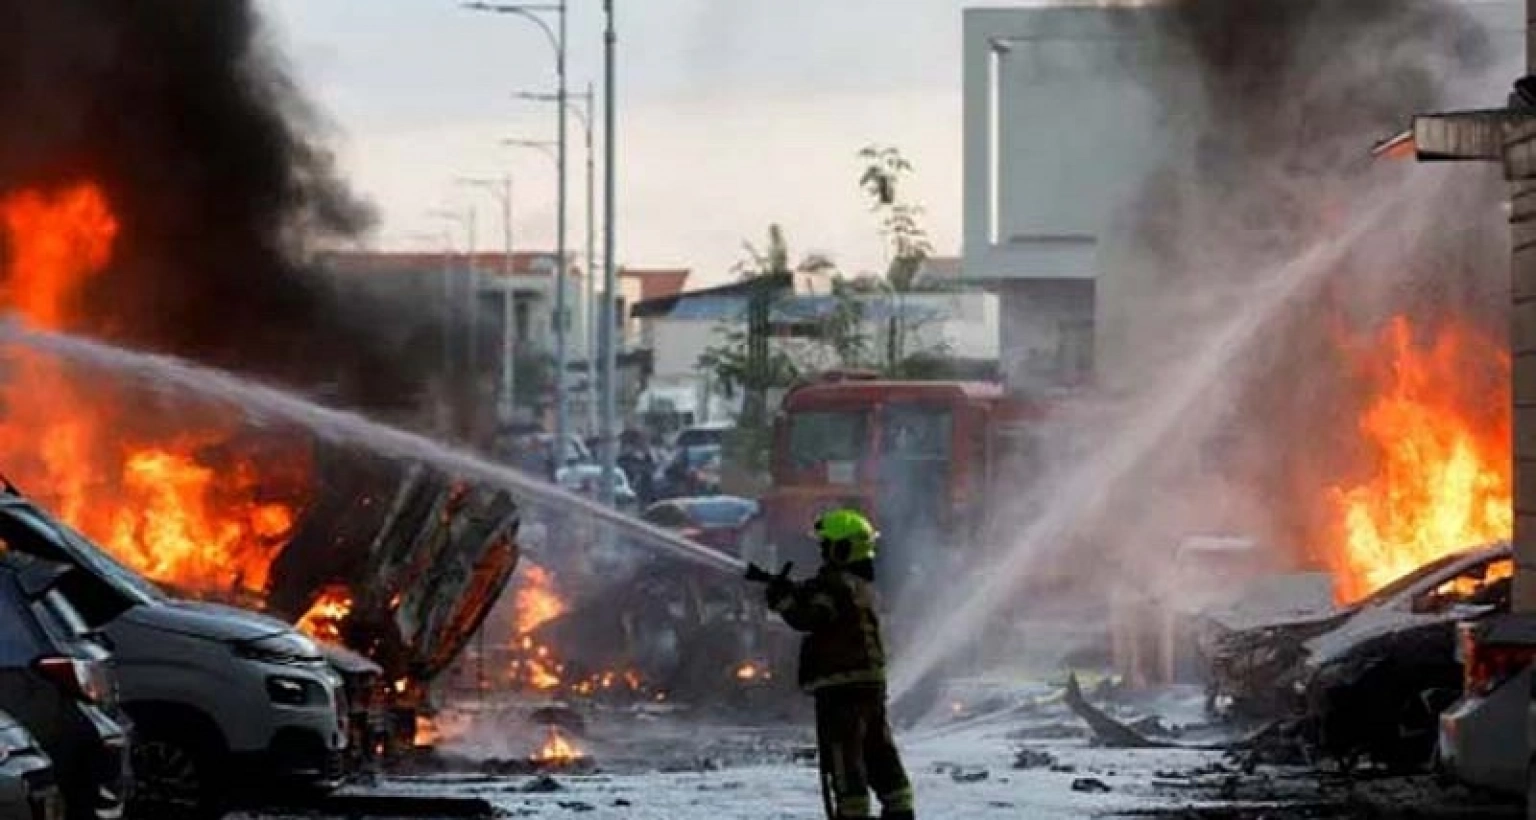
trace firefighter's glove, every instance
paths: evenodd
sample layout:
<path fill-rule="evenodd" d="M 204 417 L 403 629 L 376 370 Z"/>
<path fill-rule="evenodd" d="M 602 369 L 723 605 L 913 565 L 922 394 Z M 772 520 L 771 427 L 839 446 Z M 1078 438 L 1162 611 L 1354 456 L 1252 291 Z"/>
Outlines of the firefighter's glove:
<path fill-rule="evenodd" d="M 794 583 L 785 577 L 776 577 L 767 583 L 765 591 L 765 598 L 768 605 L 771 609 L 778 610 L 790 600 L 795 590 Z"/>

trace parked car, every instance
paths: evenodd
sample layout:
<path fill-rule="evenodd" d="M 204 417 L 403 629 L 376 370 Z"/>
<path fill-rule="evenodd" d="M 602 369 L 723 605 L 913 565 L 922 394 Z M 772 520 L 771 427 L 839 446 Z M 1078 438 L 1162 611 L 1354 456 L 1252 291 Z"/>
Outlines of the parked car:
<path fill-rule="evenodd" d="M 1461 625 L 1458 647 L 1465 671 L 1462 697 L 1440 715 L 1436 761 L 1439 772 L 1473 787 L 1514 797 L 1524 797 L 1536 783 L 1536 758 L 1531 754 L 1533 734 L 1536 730 L 1536 701 L 1533 697 L 1531 660 L 1536 659 L 1536 615 L 1509 613 Z M 1531 813 L 1536 816 L 1536 804 L 1530 804 Z"/>
<path fill-rule="evenodd" d="M 314 642 L 286 623 L 236 608 L 173 599 L 62 523 L 13 492 L 0 493 L 0 540 L 14 550 L 75 567 L 58 585 L 90 630 L 98 630 L 112 646 L 121 694 L 121 709 L 134 725 L 133 767 L 135 782 L 129 814 L 150 820 L 218 816 L 230 804 L 271 797 L 275 790 L 324 791 L 340 785 L 346 731 L 338 679 Z"/>
<path fill-rule="evenodd" d="M 557 474 L 557 483 L 564 489 L 593 498 L 599 497 L 603 479 L 604 467 L 597 465 L 578 465 L 561 469 Z M 620 509 L 635 510 L 638 506 L 638 497 L 632 488 L 623 470 L 614 469 L 614 486 L 615 503 Z"/>
<path fill-rule="evenodd" d="M 1508 611 L 1514 557 L 1507 543 L 1449 554 L 1390 584 L 1360 602 L 1317 619 L 1220 635 L 1211 641 L 1213 702 L 1231 707 L 1244 703 L 1247 716 L 1260 717 L 1268 706 L 1272 715 L 1300 718 L 1304 734 L 1320 753 L 1351 763 L 1365 757 L 1393 768 L 1412 769 L 1430 764 L 1441 714 L 1461 693 L 1463 670 L 1457 655 L 1457 623 Z"/>
<path fill-rule="evenodd" d="M 64 816 L 64 802 L 56 782 L 52 763 L 38 742 L 30 732 L 7 713 L 0 712 L 0 817 L 21 820 L 55 820 Z"/>
<path fill-rule="evenodd" d="M 116 693 L 106 649 L 89 637 L 86 625 L 59 590 L 62 579 L 75 574 L 68 567 L 9 552 L 0 552 L 0 708 L 21 721 L 34 733 L 55 768 L 70 820 L 112 820 L 122 816 L 128 793 L 129 734 L 113 716 L 116 708 Z"/>
<path fill-rule="evenodd" d="M 762 542 L 760 524 L 761 508 L 758 502 L 740 497 L 716 496 L 671 499 L 653 504 L 644 511 L 642 520 L 660 527 L 676 531 L 690 539 L 751 560 L 758 560 L 760 556 L 750 554 Z"/>

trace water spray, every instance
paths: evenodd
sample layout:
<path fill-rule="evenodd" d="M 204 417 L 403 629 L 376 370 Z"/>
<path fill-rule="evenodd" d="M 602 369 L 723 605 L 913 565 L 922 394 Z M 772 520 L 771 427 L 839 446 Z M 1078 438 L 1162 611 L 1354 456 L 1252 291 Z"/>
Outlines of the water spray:
<path fill-rule="evenodd" d="M 359 414 L 323 406 L 292 393 L 216 369 L 198 365 L 173 357 L 130 350 L 70 335 L 32 330 L 13 320 L 0 321 L 0 343 L 14 344 L 155 385 L 176 388 L 242 408 L 254 424 L 277 420 L 299 425 L 328 441 L 365 447 L 386 456 L 429 463 L 451 474 L 514 491 L 525 503 L 565 513 L 578 512 L 636 538 L 642 544 L 709 568 L 740 577 L 747 567 L 740 559 L 636 519 L 598 503 L 469 452 L 367 418 Z"/>
<path fill-rule="evenodd" d="M 1377 193 L 1371 205 L 1341 234 L 1317 242 L 1264 275 L 1241 309 L 1220 322 L 1160 384 L 1164 387 L 1124 424 L 1101 439 L 1101 445 L 1059 477 L 1043 510 L 995 562 L 988 563 L 964 589 L 964 597 L 945 596 L 936 602 L 933 613 L 898 657 L 890 687 L 893 700 L 909 692 L 959 648 L 972 643 L 1001 608 L 1010 603 L 1028 578 L 1031 563 L 1052 545 L 1063 543 L 1103 508 L 1104 503 L 1153 459 L 1181 426 L 1190 424 L 1225 382 L 1235 365 L 1250 353 L 1280 311 L 1313 291 L 1365 237 L 1385 232 L 1402 222 L 1402 208 L 1422 200 L 1407 183 Z"/>

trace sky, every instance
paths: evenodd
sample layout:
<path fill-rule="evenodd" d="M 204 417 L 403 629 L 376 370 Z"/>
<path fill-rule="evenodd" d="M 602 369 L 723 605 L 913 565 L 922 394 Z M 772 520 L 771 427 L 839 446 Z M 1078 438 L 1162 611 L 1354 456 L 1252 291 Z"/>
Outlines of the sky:
<path fill-rule="evenodd" d="M 783 224 L 794 254 L 828 253 L 850 274 L 884 268 L 878 223 L 858 187 L 858 149 L 872 143 L 897 146 L 916 166 L 908 193 L 927 209 L 926 224 L 939 254 L 955 254 L 961 238 L 961 0 L 616 0 L 619 11 L 618 259 L 632 267 L 690 267 L 697 285 L 725 281 L 748 241 L 760 244 L 769 223 Z M 381 219 L 371 243 L 379 247 L 425 249 L 466 245 L 466 231 L 433 211 L 476 209 L 476 247 L 500 251 L 503 239 L 499 206 L 489 193 L 458 180 L 513 175 L 515 246 L 523 250 L 552 250 L 555 232 L 555 165 L 537 150 L 502 146 L 505 138 L 552 140 L 556 134 L 553 105 L 513 100 L 516 91 L 553 91 L 553 50 L 535 24 L 515 17 L 471 12 L 448 0 L 259 0 L 279 49 L 325 123 L 324 137 L 356 190 L 375 204 Z M 573 91 L 602 80 L 601 0 L 571 0 L 569 72 Z M 584 133 L 574 117 L 571 124 L 570 239 L 573 255 L 586 246 Z"/>

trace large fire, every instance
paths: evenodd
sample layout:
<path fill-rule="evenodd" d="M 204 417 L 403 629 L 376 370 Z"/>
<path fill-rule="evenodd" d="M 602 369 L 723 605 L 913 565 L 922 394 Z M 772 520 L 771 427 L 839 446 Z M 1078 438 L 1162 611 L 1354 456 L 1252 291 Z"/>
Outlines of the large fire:
<path fill-rule="evenodd" d="M 271 562 L 294 529 L 309 470 L 293 452 L 284 453 L 285 470 L 257 469 L 252 457 L 235 444 L 241 426 L 238 412 L 180 402 L 79 370 L 36 350 L 5 350 L 6 374 L 0 389 L 0 471 L 71 524 L 153 579 L 197 593 L 261 593 L 266 587 Z M 38 330 L 78 332 L 112 330 L 86 321 L 83 305 L 92 283 L 106 271 L 120 227 L 101 188 L 87 182 L 59 191 L 24 191 L 0 197 L 0 228 L 5 233 L 0 307 Z"/>
<path fill-rule="evenodd" d="M 522 582 L 517 589 L 515 601 L 516 634 L 520 636 L 529 635 L 540 626 L 564 614 L 566 605 L 555 590 L 551 574 L 543 568 L 525 560 L 522 565 Z"/>
<path fill-rule="evenodd" d="M 1426 344 L 1417 338 L 1405 318 L 1390 323 L 1373 353 L 1366 375 L 1383 386 L 1359 421 L 1360 430 L 1377 454 L 1375 470 L 1364 482 L 1329 489 L 1341 529 L 1340 541 L 1327 555 L 1341 601 L 1355 600 L 1428 562 L 1456 550 L 1510 538 L 1513 529 L 1509 360 L 1507 354 L 1495 343 L 1470 330 L 1455 328 L 1442 331 Z"/>
<path fill-rule="evenodd" d="M 554 690 L 562 685 L 564 668 L 554 656 L 549 647 L 536 642 L 532 634 L 538 627 L 564 614 L 567 606 L 555 590 L 552 574 L 545 569 L 530 562 L 523 562 L 521 572 L 522 578 L 514 597 L 514 658 L 509 669 L 510 678 L 537 690 Z"/>

